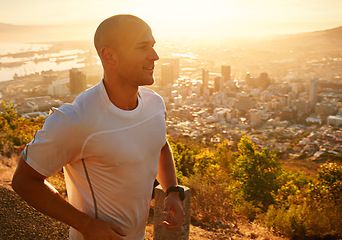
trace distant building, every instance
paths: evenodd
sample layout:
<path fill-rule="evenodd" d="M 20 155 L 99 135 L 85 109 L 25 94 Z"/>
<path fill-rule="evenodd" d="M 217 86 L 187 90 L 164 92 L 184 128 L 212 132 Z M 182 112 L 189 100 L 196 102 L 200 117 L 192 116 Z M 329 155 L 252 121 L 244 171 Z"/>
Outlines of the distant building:
<path fill-rule="evenodd" d="M 173 69 L 173 74 L 175 79 L 178 79 L 180 75 L 180 63 L 179 58 L 160 58 L 157 62 L 158 65 L 161 66 L 164 64 L 168 64 L 167 63 L 172 65 Z"/>
<path fill-rule="evenodd" d="M 222 76 L 219 76 L 215 78 L 214 81 L 214 92 L 219 92 L 221 91 L 223 87 L 223 83 L 224 79 Z"/>
<path fill-rule="evenodd" d="M 333 126 L 342 126 L 342 116 L 328 116 L 327 120 L 327 124 Z"/>
<path fill-rule="evenodd" d="M 238 111 L 235 109 L 227 109 L 226 116 L 227 120 L 230 121 L 233 119 L 238 117 Z"/>
<path fill-rule="evenodd" d="M 342 83 L 340 82 L 332 82 L 325 80 L 319 80 L 318 83 L 318 90 L 321 92 L 330 92 L 341 93 L 342 91 Z"/>
<path fill-rule="evenodd" d="M 161 70 L 161 83 L 159 85 L 163 87 L 168 86 L 169 86 L 173 85 L 174 79 L 174 72 L 173 65 L 170 63 L 166 63 L 162 65 Z"/>
<path fill-rule="evenodd" d="M 337 105 L 326 102 L 319 102 L 321 103 L 316 103 L 315 108 L 315 113 L 317 114 L 321 114 L 326 115 L 326 116 L 335 114 L 336 110 L 336 106 Z"/>
<path fill-rule="evenodd" d="M 172 81 L 171 86 L 174 82 L 174 81 L 178 79 L 180 75 L 180 63 L 179 58 L 160 58 L 156 63 L 154 74 L 156 80 L 160 80 L 158 81 L 156 81 L 156 85 L 163 87 L 168 86 L 166 85 L 170 82 L 166 83 L 163 79 L 163 75 L 165 70 L 164 64 L 169 64 L 169 69 L 166 71 L 172 71 Z"/>
<path fill-rule="evenodd" d="M 60 81 L 53 81 L 48 87 L 48 95 L 60 97 L 67 95 L 69 93 L 69 89 L 67 87 L 67 82 L 62 80 L 58 80 Z"/>
<path fill-rule="evenodd" d="M 251 109 L 249 112 L 249 121 L 252 126 L 255 126 L 261 123 L 262 121 L 262 117 L 261 119 L 262 114 L 260 110 L 255 109 Z"/>
<path fill-rule="evenodd" d="M 216 108 L 214 109 L 214 113 L 213 115 L 216 120 L 216 121 L 221 122 L 226 122 L 227 118 L 227 112 L 231 110 L 230 109 L 222 108 Z"/>
<path fill-rule="evenodd" d="M 69 71 L 70 81 L 70 93 L 73 94 L 78 94 L 86 90 L 86 74 L 82 71 L 78 69 L 74 68 Z"/>
<path fill-rule="evenodd" d="M 297 120 L 297 108 L 293 106 L 294 107 L 288 107 L 284 108 L 281 112 L 281 120 L 284 120 L 293 121 Z"/>
<path fill-rule="evenodd" d="M 205 69 L 202 69 L 202 91 L 201 91 L 202 93 L 206 91 L 204 90 L 208 88 L 209 78 L 209 71 Z"/>
<path fill-rule="evenodd" d="M 268 73 L 264 72 L 262 73 L 261 73 L 259 78 L 258 80 L 258 84 L 259 86 L 257 87 L 267 88 L 271 83 L 271 81 L 268 75 Z"/>
<path fill-rule="evenodd" d="M 306 122 L 309 123 L 322 124 L 322 119 L 321 118 L 313 117 L 308 117 L 307 119 L 306 117 Z"/>
<path fill-rule="evenodd" d="M 51 98 L 51 96 L 38 96 L 40 97 L 25 98 L 24 100 L 29 108 L 31 108 L 31 112 L 40 111 L 40 112 L 49 111 L 50 108 L 53 107 L 59 107 L 63 102 L 59 100 L 54 100 L 56 99 Z"/>
<path fill-rule="evenodd" d="M 309 101 L 304 99 L 295 99 L 297 100 L 292 100 L 290 105 L 294 106 L 296 107 L 298 111 L 298 115 L 301 115 L 309 113 L 310 109 Z"/>
<path fill-rule="evenodd" d="M 223 77 L 225 82 L 230 81 L 231 79 L 231 66 L 227 65 L 223 65 L 222 67 L 221 65 L 221 73 Z"/>
<path fill-rule="evenodd" d="M 318 98 L 318 80 L 319 79 L 315 78 L 310 81 L 309 95 L 310 109 L 313 110 L 317 102 Z"/>
<path fill-rule="evenodd" d="M 270 104 L 269 107 L 270 105 L 270 110 L 275 111 L 280 111 L 286 106 L 284 101 L 282 101 L 274 99 L 275 100 L 273 100 L 268 104 Z"/>
<path fill-rule="evenodd" d="M 29 113 L 25 113 L 20 116 L 27 119 L 28 119 L 40 117 L 40 116 L 47 117 L 48 115 L 48 113 L 44 112 L 31 112 Z"/>
<path fill-rule="evenodd" d="M 253 78 L 252 78 L 250 73 L 248 72 L 247 72 L 245 77 L 245 81 L 248 86 L 252 88 L 257 87 L 257 85 L 258 85 L 256 80 Z"/>
<path fill-rule="evenodd" d="M 237 100 L 235 104 L 235 108 L 239 110 L 245 111 L 249 109 L 254 108 L 256 105 L 255 99 L 254 99 L 248 95 L 243 94 L 239 94 L 237 98 Z"/>
<path fill-rule="evenodd" d="M 54 81 L 57 81 L 58 77 L 58 75 L 56 74 L 44 74 L 43 77 L 43 82 L 46 84 L 50 84 Z"/>

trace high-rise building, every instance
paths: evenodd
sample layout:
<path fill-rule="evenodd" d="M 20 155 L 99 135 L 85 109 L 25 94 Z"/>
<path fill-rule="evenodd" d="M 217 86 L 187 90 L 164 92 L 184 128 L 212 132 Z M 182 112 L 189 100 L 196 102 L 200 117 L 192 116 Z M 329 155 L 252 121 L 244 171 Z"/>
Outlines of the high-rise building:
<path fill-rule="evenodd" d="M 310 109 L 313 110 L 317 102 L 318 98 L 318 80 L 319 79 L 315 78 L 311 80 L 310 83 L 309 95 Z"/>
<path fill-rule="evenodd" d="M 155 75 L 156 76 L 161 77 L 162 73 L 162 66 L 165 64 L 171 64 L 173 67 L 173 75 L 175 80 L 179 78 L 180 72 L 180 63 L 179 58 L 161 58 L 156 62 Z"/>
<path fill-rule="evenodd" d="M 221 65 L 221 73 L 223 77 L 225 82 L 230 81 L 231 79 L 231 66 L 227 65 L 223 65 L 222 67 Z"/>
<path fill-rule="evenodd" d="M 172 64 L 170 63 L 164 63 L 161 68 L 161 81 L 160 86 L 164 86 L 162 87 L 173 85 L 174 79 L 174 69 Z"/>
<path fill-rule="evenodd" d="M 82 71 L 76 68 L 72 68 L 74 69 L 70 69 L 69 73 L 70 79 L 70 93 L 73 94 L 78 94 L 82 92 L 86 89 L 86 74 Z"/>
<path fill-rule="evenodd" d="M 215 78 L 214 83 L 214 92 L 220 92 L 223 87 L 223 79 L 225 79 L 221 76 L 219 76 Z"/>
<path fill-rule="evenodd" d="M 209 78 L 209 71 L 205 69 L 202 69 L 202 87 L 203 91 L 208 88 Z"/>
<path fill-rule="evenodd" d="M 268 73 L 264 72 L 263 71 L 260 75 L 258 83 L 258 87 L 267 88 L 271 83 L 271 81 L 268 75 Z"/>
<path fill-rule="evenodd" d="M 58 75 L 56 74 L 43 74 L 43 82 L 46 84 L 50 84 L 54 81 L 57 81 L 58 77 Z"/>

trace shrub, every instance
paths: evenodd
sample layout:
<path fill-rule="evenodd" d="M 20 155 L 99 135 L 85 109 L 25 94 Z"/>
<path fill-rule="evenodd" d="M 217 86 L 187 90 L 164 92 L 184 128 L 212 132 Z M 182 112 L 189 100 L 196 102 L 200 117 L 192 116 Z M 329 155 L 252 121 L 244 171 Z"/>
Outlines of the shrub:
<path fill-rule="evenodd" d="M 268 206 L 274 203 L 276 194 L 279 188 L 280 188 L 279 179 L 282 173 L 282 169 L 279 162 L 272 153 L 265 148 L 261 152 L 257 151 L 254 143 L 247 137 L 243 136 L 239 144 L 239 152 L 240 154 L 236 161 L 236 163 L 233 167 L 233 175 L 241 187 L 242 194 L 245 200 L 251 202 L 256 206 L 262 206 L 263 210 L 267 210 Z"/>
<path fill-rule="evenodd" d="M 283 206 L 278 208 L 274 205 L 270 206 L 266 214 L 258 216 L 259 221 L 265 224 L 267 227 L 272 228 L 280 232 L 290 238 L 303 239 L 316 237 L 317 238 L 323 238 L 324 235 L 331 233 L 342 233 L 342 210 L 341 206 L 337 206 L 334 204 L 328 202 L 320 203 L 311 199 L 300 204 L 292 204 L 288 207 Z"/>
<path fill-rule="evenodd" d="M 327 195 L 324 197 L 328 197 L 335 201 L 341 202 L 342 200 L 342 165 L 332 162 L 328 163 L 322 164 L 319 170 L 318 175 L 318 179 L 320 182 L 317 187 L 321 189 L 321 191 L 320 192 Z"/>
<path fill-rule="evenodd" d="M 13 104 L 8 104 L 5 102 L 3 102 L 4 112 L 1 113 L 0 118 L 0 153 L 5 155 L 9 157 L 12 153 L 17 151 L 23 145 L 29 143 L 33 139 L 35 132 L 41 128 L 44 122 L 44 118 L 40 117 L 33 119 L 18 118 L 16 109 Z"/>
<path fill-rule="evenodd" d="M 197 219 L 206 222 L 215 223 L 219 219 L 223 221 L 227 221 L 233 216 L 233 212 L 231 200 L 234 193 L 234 189 L 227 182 L 222 179 L 221 180 L 222 176 L 218 175 L 213 179 L 212 176 L 200 175 L 193 175 L 190 177 L 184 179 L 184 183 L 191 189 L 192 202 L 191 203 L 191 215 Z"/>

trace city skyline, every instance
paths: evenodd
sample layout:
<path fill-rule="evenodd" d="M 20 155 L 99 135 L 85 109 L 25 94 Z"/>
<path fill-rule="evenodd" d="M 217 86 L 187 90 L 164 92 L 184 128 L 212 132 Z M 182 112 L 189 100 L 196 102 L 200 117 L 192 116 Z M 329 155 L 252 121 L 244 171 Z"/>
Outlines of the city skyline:
<path fill-rule="evenodd" d="M 1 1 L 0 22 L 17 25 L 61 25 L 68 24 L 83 25 L 89 27 L 89 36 L 93 35 L 93 30 L 104 19 L 114 14 L 127 13 L 139 16 L 151 25 L 155 35 L 165 37 L 176 35 L 183 37 L 202 37 L 207 36 L 220 37 L 227 37 L 256 36 L 274 34 L 282 34 L 315 31 L 337 27 L 342 25 L 342 1 L 336 0 L 296 0 L 278 1 L 262 0 L 258 1 L 246 0 L 211 0 L 204 0 L 196 1 L 192 0 L 182 1 L 178 0 L 168 1 L 147 0 L 143 1 L 133 0 L 118 0 L 114 1 L 104 0 L 100 1 L 86 0 L 80 0 L 51 2 L 40 0 L 34 0 L 29 2 L 21 0 L 7 1 Z"/>

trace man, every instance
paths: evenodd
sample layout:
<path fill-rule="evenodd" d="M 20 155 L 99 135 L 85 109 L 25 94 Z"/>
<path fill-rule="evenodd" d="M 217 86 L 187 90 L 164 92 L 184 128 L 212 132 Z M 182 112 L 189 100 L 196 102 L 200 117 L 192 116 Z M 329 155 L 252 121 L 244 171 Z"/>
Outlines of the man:
<path fill-rule="evenodd" d="M 38 131 L 34 139 L 24 150 L 12 183 L 13 188 L 21 197 L 38 210 L 71 226 L 69 239 L 101 240 L 110 239 L 124 239 L 139 240 L 144 239 L 145 229 L 154 181 L 156 177 L 164 190 L 169 189 L 165 202 L 165 220 L 163 224 L 170 230 L 179 230 L 183 224 L 184 215 L 178 190 L 174 164 L 171 152 L 166 139 L 165 107 L 161 97 L 152 91 L 140 86 L 153 84 L 154 61 L 160 59 L 154 49 L 155 42 L 150 27 L 140 18 L 130 15 L 117 15 L 103 21 L 96 30 L 94 42 L 104 68 L 104 77 L 100 83 L 79 95 L 72 104 L 64 104 L 58 109 L 53 109 L 53 113 L 47 118 L 42 130 Z M 66 201 L 43 180 L 59 171 L 63 166 L 64 170 L 69 202 Z"/>

